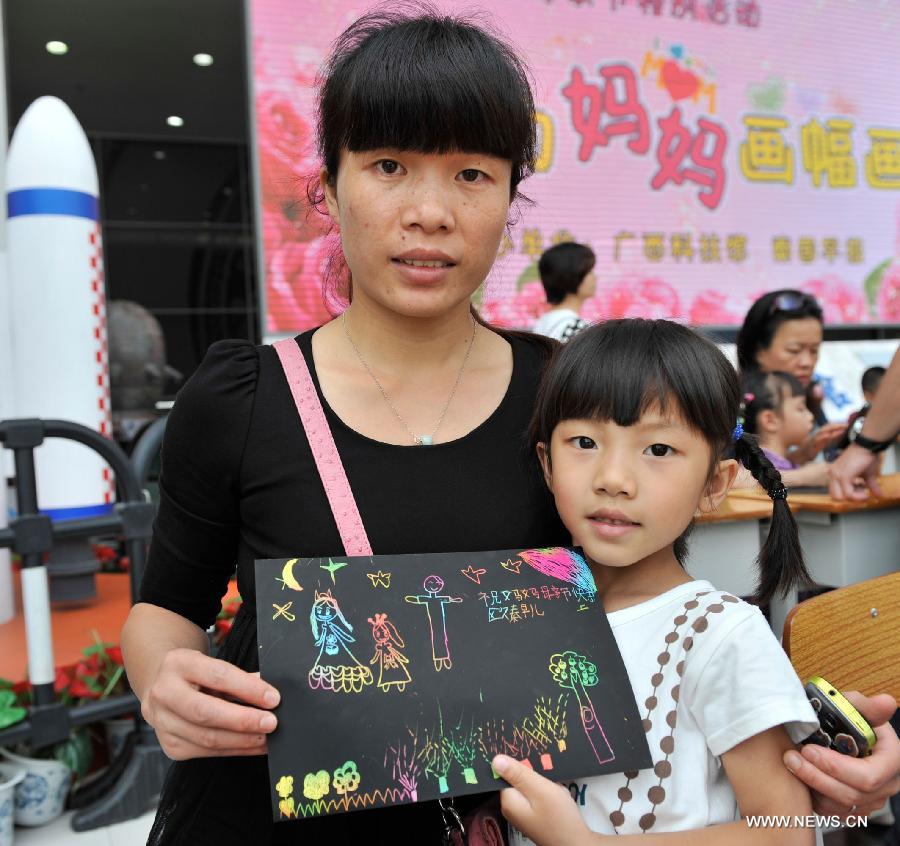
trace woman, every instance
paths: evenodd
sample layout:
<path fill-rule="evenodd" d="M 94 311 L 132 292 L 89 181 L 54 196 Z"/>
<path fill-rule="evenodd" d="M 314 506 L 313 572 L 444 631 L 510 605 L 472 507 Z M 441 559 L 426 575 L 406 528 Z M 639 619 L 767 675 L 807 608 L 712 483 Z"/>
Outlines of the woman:
<path fill-rule="evenodd" d="M 787 372 L 796 377 L 807 390 L 807 405 L 814 416 L 816 426 L 804 444 L 791 453 L 791 460 L 799 466 L 810 462 L 824 449 L 840 438 L 846 427 L 841 423 L 828 423 L 821 406 L 821 390 L 814 380 L 814 373 L 823 337 L 823 311 L 812 296 L 796 290 L 784 289 L 767 293 L 755 301 L 749 310 L 737 337 L 737 352 L 739 369 L 743 373 L 754 370 Z M 821 484 L 827 484 L 827 468 L 823 467 Z M 785 480 L 790 486 L 793 471 L 786 471 Z"/>
<path fill-rule="evenodd" d="M 589 324 L 580 318 L 580 311 L 585 301 L 594 295 L 596 288 L 595 255 L 589 247 L 573 242 L 565 242 L 551 247 L 542 254 L 538 263 L 538 269 L 550 309 L 540 317 L 534 326 L 533 331 L 565 343 L 576 333 Z"/>
<path fill-rule="evenodd" d="M 339 231 L 352 282 L 352 304 L 338 320 L 298 336 L 375 553 L 452 551 L 553 545 L 568 539 L 523 443 L 548 342 L 498 332 L 474 320 L 468 302 L 491 268 L 520 182 L 531 172 L 535 140 L 532 96 L 523 67 L 511 49 L 473 25 L 429 11 L 414 19 L 378 10 L 361 18 L 339 37 L 326 69 L 320 102 L 319 138 L 324 202 Z M 253 560 L 289 555 L 327 556 L 341 551 L 341 541 L 273 349 L 241 342 L 215 344 L 173 408 L 164 446 L 160 506 L 141 598 L 127 621 L 122 640 L 130 682 L 168 755 L 178 760 L 169 773 L 150 840 L 154 844 L 273 844 L 302 842 L 438 843 L 444 829 L 435 803 L 273 825 L 265 751 L 279 693 L 258 678 Z M 835 781 L 807 762 L 799 777 L 823 784 L 842 807 L 883 798 L 889 780 L 877 769 L 851 775 L 841 763 Z M 219 660 L 207 657 L 204 628 L 213 620 L 236 560 L 243 604 Z M 849 792 L 853 780 L 868 792 Z"/>

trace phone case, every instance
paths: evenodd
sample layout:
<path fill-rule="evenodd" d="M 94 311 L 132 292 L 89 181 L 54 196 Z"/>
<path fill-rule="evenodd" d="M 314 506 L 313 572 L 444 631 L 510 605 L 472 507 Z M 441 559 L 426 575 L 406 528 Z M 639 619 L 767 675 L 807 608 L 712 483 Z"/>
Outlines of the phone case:
<path fill-rule="evenodd" d="M 840 753 L 857 757 L 864 757 L 870 754 L 876 739 L 874 732 L 865 719 L 837 689 L 823 678 L 818 676 L 812 678 L 805 686 L 805 691 L 819 719 L 820 727 L 817 731 L 803 742 L 816 744 L 834 749 Z"/>

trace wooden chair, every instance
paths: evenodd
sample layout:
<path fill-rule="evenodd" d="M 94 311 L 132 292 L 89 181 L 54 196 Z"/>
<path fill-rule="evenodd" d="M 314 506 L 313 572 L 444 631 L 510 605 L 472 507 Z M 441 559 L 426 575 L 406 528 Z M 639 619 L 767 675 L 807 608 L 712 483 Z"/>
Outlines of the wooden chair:
<path fill-rule="evenodd" d="M 812 676 L 820 675 L 842 690 L 857 690 L 867 695 L 888 692 L 900 702 L 900 571 L 891 574 L 849 585 L 804 601 L 793 608 L 786 618 L 783 634 L 783 645 L 798 675 L 804 683 Z"/>

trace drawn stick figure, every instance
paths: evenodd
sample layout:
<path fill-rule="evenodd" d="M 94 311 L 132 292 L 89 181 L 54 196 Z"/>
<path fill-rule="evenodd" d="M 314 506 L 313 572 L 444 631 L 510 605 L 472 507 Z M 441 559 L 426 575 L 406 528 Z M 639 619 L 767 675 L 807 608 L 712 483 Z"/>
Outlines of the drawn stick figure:
<path fill-rule="evenodd" d="M 435 575 L 429 575 L 422 584 L 427 593 L 405 597 L 406 602 L 425 606 L 430 628 L 435 671 L 452 668 L 452 663 L 447 634 L 445 614 L 445 606 L 449 603 L 461 603 L 464 598 L 438 594 L 444 587 L 443 579 Z"/>

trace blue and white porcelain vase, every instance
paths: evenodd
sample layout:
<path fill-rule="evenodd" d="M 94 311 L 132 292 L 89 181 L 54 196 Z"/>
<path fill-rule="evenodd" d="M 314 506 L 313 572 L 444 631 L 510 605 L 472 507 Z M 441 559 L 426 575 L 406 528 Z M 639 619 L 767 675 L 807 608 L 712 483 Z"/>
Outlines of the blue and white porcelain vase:
<path fill-rule="evenodd" d="M 0 763 L 0 846 L 12 846 L 14 837 L 14 788 L 25 779 L 25 773 L 9 764 Z"/>
<path fill-rule="evenodd" d="M 30 758 L 12 753 L 5 749 L 0 749 L 0 755 L 5 759 L 4 770 L 11 768 L 25 775 L 14 790 L 15 823 L 24 826 L 40 826 L 52 821 L 62 814 L 73 776 L 69 767 L 55 759 L 44 759 Z"/>

